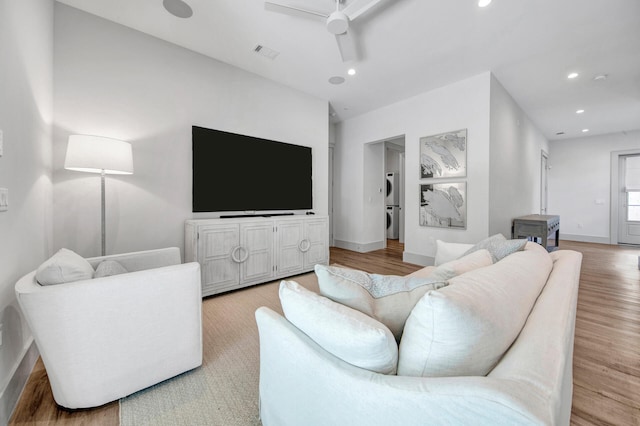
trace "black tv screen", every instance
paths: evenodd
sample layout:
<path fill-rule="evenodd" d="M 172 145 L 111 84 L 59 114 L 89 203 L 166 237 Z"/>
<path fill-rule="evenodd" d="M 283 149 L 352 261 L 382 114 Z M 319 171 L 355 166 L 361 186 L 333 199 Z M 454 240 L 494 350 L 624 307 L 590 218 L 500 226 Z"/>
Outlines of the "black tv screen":
<path fill-rule="evenodd" d="M 193 212 L 226 212 L 304 210 L 312 209 L 312 148 L 194 126 L 192 130 L 193 168 Z"/>

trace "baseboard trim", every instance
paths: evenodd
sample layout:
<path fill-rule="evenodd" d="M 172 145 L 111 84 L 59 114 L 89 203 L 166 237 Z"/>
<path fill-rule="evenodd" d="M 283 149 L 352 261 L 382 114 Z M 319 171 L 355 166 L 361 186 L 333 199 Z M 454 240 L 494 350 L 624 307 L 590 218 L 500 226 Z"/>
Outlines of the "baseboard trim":
<path fill-rule="evenodd" d="M 430 266 L 434 264 L 435 258 L 405 251 L 403 253 L 403 262 L 409 263 L 422 266 Z"/>
<path fill-rule="evenodd" d="M 385 248 L 385 242 L 381 241 L 369 243 L 357 243 L 334 239 L 335 248 L 336 247 L 349 250 L 362 253 L 373 251 Z"/>
<path fill-rule="evenodd" d="M 560 241 L 565 240 L 570 241 L 585 242 L 592 243 L 607 244 L 611 244 L 610 238 L 606 237 L 599 237 L 579 235 L 565 234 L 561 234 Z"/>
<path fill-rule="evenodd" d="M 0 395 L 0 424 L 8 424 L 9 421 L 23 391 L 39 355 L 38 349 L 32 337 L 29 344 L 25 348 L 22 353 L 21 360 L 14 368 L 11 372 L 10 379 L 6 387 Z"/>

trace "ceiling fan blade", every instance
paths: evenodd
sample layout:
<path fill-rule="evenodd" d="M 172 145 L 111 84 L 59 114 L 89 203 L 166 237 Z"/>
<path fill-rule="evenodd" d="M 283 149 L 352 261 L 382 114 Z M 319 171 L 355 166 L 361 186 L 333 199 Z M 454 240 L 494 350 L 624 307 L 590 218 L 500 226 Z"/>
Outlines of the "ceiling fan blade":
<path fill-rule="evenodd" d="M 342 12 L 348 16 L 351 21 L 355 20 L 359 16 L 375 6 L 382 0 L 354 0 L 346 6 L 342 11 Z"/>
<path fill-rule="evenodd" d="M 328 17 L 328 15 L 320 12 L 304 9 L 299 8 L 292 6 L 276 3 L 269 1 L 265 1 L 264 5 L 266 10 L 286 14 L 292 16 L 296 16 L 306 18 L 308 18 L 325 21 Z"/>
<path fill-rule="evenodd" d="M 335 35 L 338 46 L 343 63 L 344 62 L 352 61 L 357 59 L 357 51 L 355 43 L 348 30 L 346 33 L 340 34 Z"/>

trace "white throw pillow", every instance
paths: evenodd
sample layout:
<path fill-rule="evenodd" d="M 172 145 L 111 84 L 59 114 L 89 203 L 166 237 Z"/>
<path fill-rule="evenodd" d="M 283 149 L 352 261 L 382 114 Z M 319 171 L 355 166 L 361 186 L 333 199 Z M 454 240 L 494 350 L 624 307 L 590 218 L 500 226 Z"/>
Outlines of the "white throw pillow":
<path fill-rule="evenodd" d="M 118 262 L 113 260 L 104 260 L 97 266 L 95 271 L 94 278 L 99 278 L 121 274 L 129 272 Z"/>
<path fill-rule="evenodd" d="M 346 306 L 341 305 L 304 288 L 294 281 L 281 281 L 279 291 L 280 299 L 285 317 L 324 349 L 344 361 L 361 368 L 384 374 L 395 374 L 398 360 L 398 347 L 393 335 L 387 327 L 370 317 Z"/>
<path fill-rule="evenodd" d="M 450 285 L 438 291 L 427 293 L 415 306 L 406 322 L 399 350 L 398 375 L 415 376 L 480 376 L 488 374 L 518 336 L 552 268 L 552 262 L 549 255 L 538 250 L 528 250 L 516 253 L 493 265 L 475 270 L 451 279 Z"/>
<path fill-rule="evenodd" d="M 431 272 L 430 279 L 446 281 L 457 276 L 476 269 L 492 265 L 493 263 L 493 258 L 489 251 L 484 249 L 480 249 L 464 256 L 458 259 L 453 260 L 440 265 Z"/>
<path fill-rule="evenodd" d="M 71 282 L 80 280 L 91 279 L 94 272 L 93 268 L 89 262 L 81 256 L 70 250 L 63 248 L 39 266 L 36 272 L 36 280 L 41 285 L 52 285 Z"/>
<path fill-rule="evenodd" d="M 391 330 L 397 341 L 399 341 L 407 318 L 417 302 L 427 291 L 440 289 L 448 284 L 441 280 L 434 280 L 428 277 L 406 277 L 371 274 L 362 271 L 325 265 L 316 265 L 315 270 L 317 276 L 320 293 L 334 301 L 350 307 L 366 314 L 381 322 Z"/>
<path fill-rule="evenodd" d="M 436 240 L 436 253 L 434 263 L 435 267 L 445 263 L 459 258 L 465 254 L 469 249 L 473 247 L 473 244 L 459 243 L 455 243 L 445 242 L 440 240 Z"/>

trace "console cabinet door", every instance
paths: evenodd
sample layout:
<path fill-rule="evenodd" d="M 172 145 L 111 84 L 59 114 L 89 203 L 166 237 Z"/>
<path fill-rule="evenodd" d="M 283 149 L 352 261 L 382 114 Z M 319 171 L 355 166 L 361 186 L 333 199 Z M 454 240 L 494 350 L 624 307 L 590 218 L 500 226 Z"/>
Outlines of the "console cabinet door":
<path fill-rule="evenodd" d="M 274 260 L 273 256 L 274 246 L 274 227 L 273 222 L 267 221 L 268 222 L 246 223 L 240 224 L 240 248 L 234 255 L 234 260 L 239 261 L 240 269 L 240 278 L 243 285 L 253 283 L 267 281 L 274 275 Z"/>
<path fill-rule="evenodd" d="M 304 270 L 312 269 L 317 264 L 328 264 L 329 260 L 328 235 L 328 223 L 327 218 L 319 218 L 315 219 L 309 219 L 305 221 L 304 230 L 305 237 L 300 247 L 304 252 Z"/>
<path fill-rule="evenodd" d="M 303 271 L 303 258 L 304 253 L 301 251 L 300 246 L 303 240 L 304 232 L 303 220 L 276 221 L 277 248 L 276 251 L 277 256 L 276 267 L 277 276 L 289 276 Z"/>
<path fill-rule="evenodd" d="M 198 242 L 197 259 L 201 266 L 202 272 L 202 291 L 204 296 L 215 294 L 232 289 L 238 286 L 240 282 L 240 277 L 238 265 L 231 257 L 239 242 L 239 226 L 236 224 L 228 225 L 203 226 L 198 228 Z"/>

